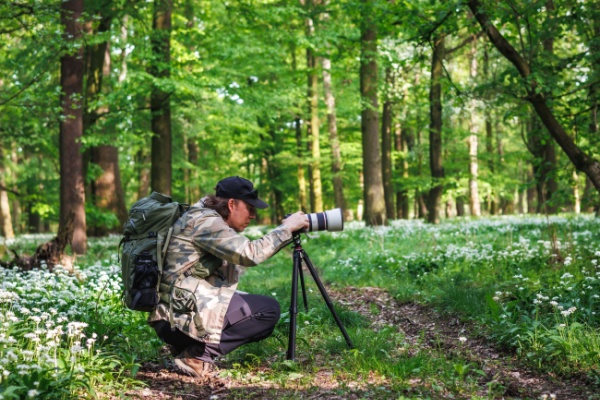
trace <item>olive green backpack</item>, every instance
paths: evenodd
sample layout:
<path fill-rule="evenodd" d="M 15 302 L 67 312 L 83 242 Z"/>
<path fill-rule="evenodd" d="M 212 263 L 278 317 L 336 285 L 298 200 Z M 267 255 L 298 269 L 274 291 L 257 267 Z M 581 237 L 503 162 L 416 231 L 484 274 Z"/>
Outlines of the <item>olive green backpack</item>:
<path fill-rule="evenodd" d="M 153 192 L 150 196 L 142 198 L 133 205 L 129 212 L 129 218 L 124 227 L 124 234 L 119 246 L 123 245 L 121 256 L 121 263 L 123 288 L 123 300 L 128 308 L 137 311 L 151 311 L 158 305 L 159 299 L 158 291 L 164 260 L 175 222 L 190 206 L 174 202 L 171 197 L 159 193 Z"/>

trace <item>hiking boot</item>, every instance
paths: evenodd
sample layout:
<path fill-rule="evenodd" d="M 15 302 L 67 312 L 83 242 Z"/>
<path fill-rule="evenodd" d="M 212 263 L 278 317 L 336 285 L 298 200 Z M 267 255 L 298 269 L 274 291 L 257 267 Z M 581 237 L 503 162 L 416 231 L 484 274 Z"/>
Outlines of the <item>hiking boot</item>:
<path fill-rule="evenodd" d="M 188 375 L 196 377 L 201 377 L 213 375 L 217 370 L 215 364 L 209 361 L 205 361 L 195 357 L 196 349 L 192 348 L 196 346 L 190 346 L 175 358 L 174 363 L 175 367 L 180 371 Z"/>

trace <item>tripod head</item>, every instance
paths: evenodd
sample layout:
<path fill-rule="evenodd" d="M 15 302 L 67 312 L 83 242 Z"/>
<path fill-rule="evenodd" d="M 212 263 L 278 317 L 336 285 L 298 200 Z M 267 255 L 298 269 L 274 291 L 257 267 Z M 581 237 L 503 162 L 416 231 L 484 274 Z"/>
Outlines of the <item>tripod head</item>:
<path fill-rule="evenodd" d="M 299 230 L 292 233 L 292 239 L 296 249 L 301 249 L 301 239 L 300 234 L 301 236 L 302 231 Z"/>

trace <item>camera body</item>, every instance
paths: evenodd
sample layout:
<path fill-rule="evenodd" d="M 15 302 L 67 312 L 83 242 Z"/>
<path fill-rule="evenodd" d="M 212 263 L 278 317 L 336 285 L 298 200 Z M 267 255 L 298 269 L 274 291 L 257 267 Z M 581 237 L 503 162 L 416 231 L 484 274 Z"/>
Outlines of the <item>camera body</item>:
<path fill-rule="evenodd" d="M 341 208 L 334 209 L 321 212 L 306 214 L 310 226 L 306 229 L 299 231 L 299 233 L 304 232 L 324 231 L 324 230 L 332 232 L 343 230 L 343 214 Z M 284 217 L 286 218 L 292 214 L 288 214 Z"/>

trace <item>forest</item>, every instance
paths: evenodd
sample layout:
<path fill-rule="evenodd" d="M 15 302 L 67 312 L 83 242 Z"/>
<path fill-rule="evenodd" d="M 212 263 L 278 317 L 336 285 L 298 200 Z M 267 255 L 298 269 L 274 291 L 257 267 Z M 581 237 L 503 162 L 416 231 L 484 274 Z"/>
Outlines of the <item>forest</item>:
<path fill-rule="evenodd" d="M 192 203 L 213 190 L 218 179 L 237 174 L 253 180 L 273 206 L 259 218 L 267 224 L 298 208 L 311 213 L 334 207 L 344 208 L 347 220 L 363 220 L 370 225 L 382 225 L 393 219 L 423 218 L 435 224 L 442 218 L 525 213 L 590 212 L 597 208 L 600 173 L 598 161 L 599 12 L 594 2 L 578 1 L 435 2 L 302 0 L 298 1 L 78 1 L 7 1 L 0 4 L 0 71 L 1 144 L 0 201 L 2 235 L 9 238 L 16 234 L 54 231 L 74 213 L 74 251 L 84 253 L 87 237 L 121 231 L 129 206 L 152 190 L 171 195 L 178 201 Z"/>
<path fill-rule="evenodd" d="M 0 400 L 31 398 L 65 399 L 76 398 L 331 398 L 598 399 L 600 384 L 600 235 L 600 137 L 597 126 L 600 101 L 600 8 L 596 0 L 176 0 L 0 0 Z M 311 309 L 299 314 L 298 363 L 287 361 L 283 350 L 289 326 L 289 249 L 248 273 L 241 289 L 277 298 L 284 312 L 271 339 L 228 355 L 218 380 L 200 383 L 172 372 L 164 347 L 145 321 L 146 314 L 123 309 L 118 245 L 131 205 L 155 190 L 188 205 L 213 192 L 218 180 L 234 174 L 250 179 L 269 205 L 246 235 L 256 239 L 297 209 L 310 213 L 341 207 L 346 224 L 343 232 L 312 232 L 305 243 L 356 346 L 347 350 L 315 289 L 309 289 Z M 53 241 L 67 258 L 43 259 Z"/>

